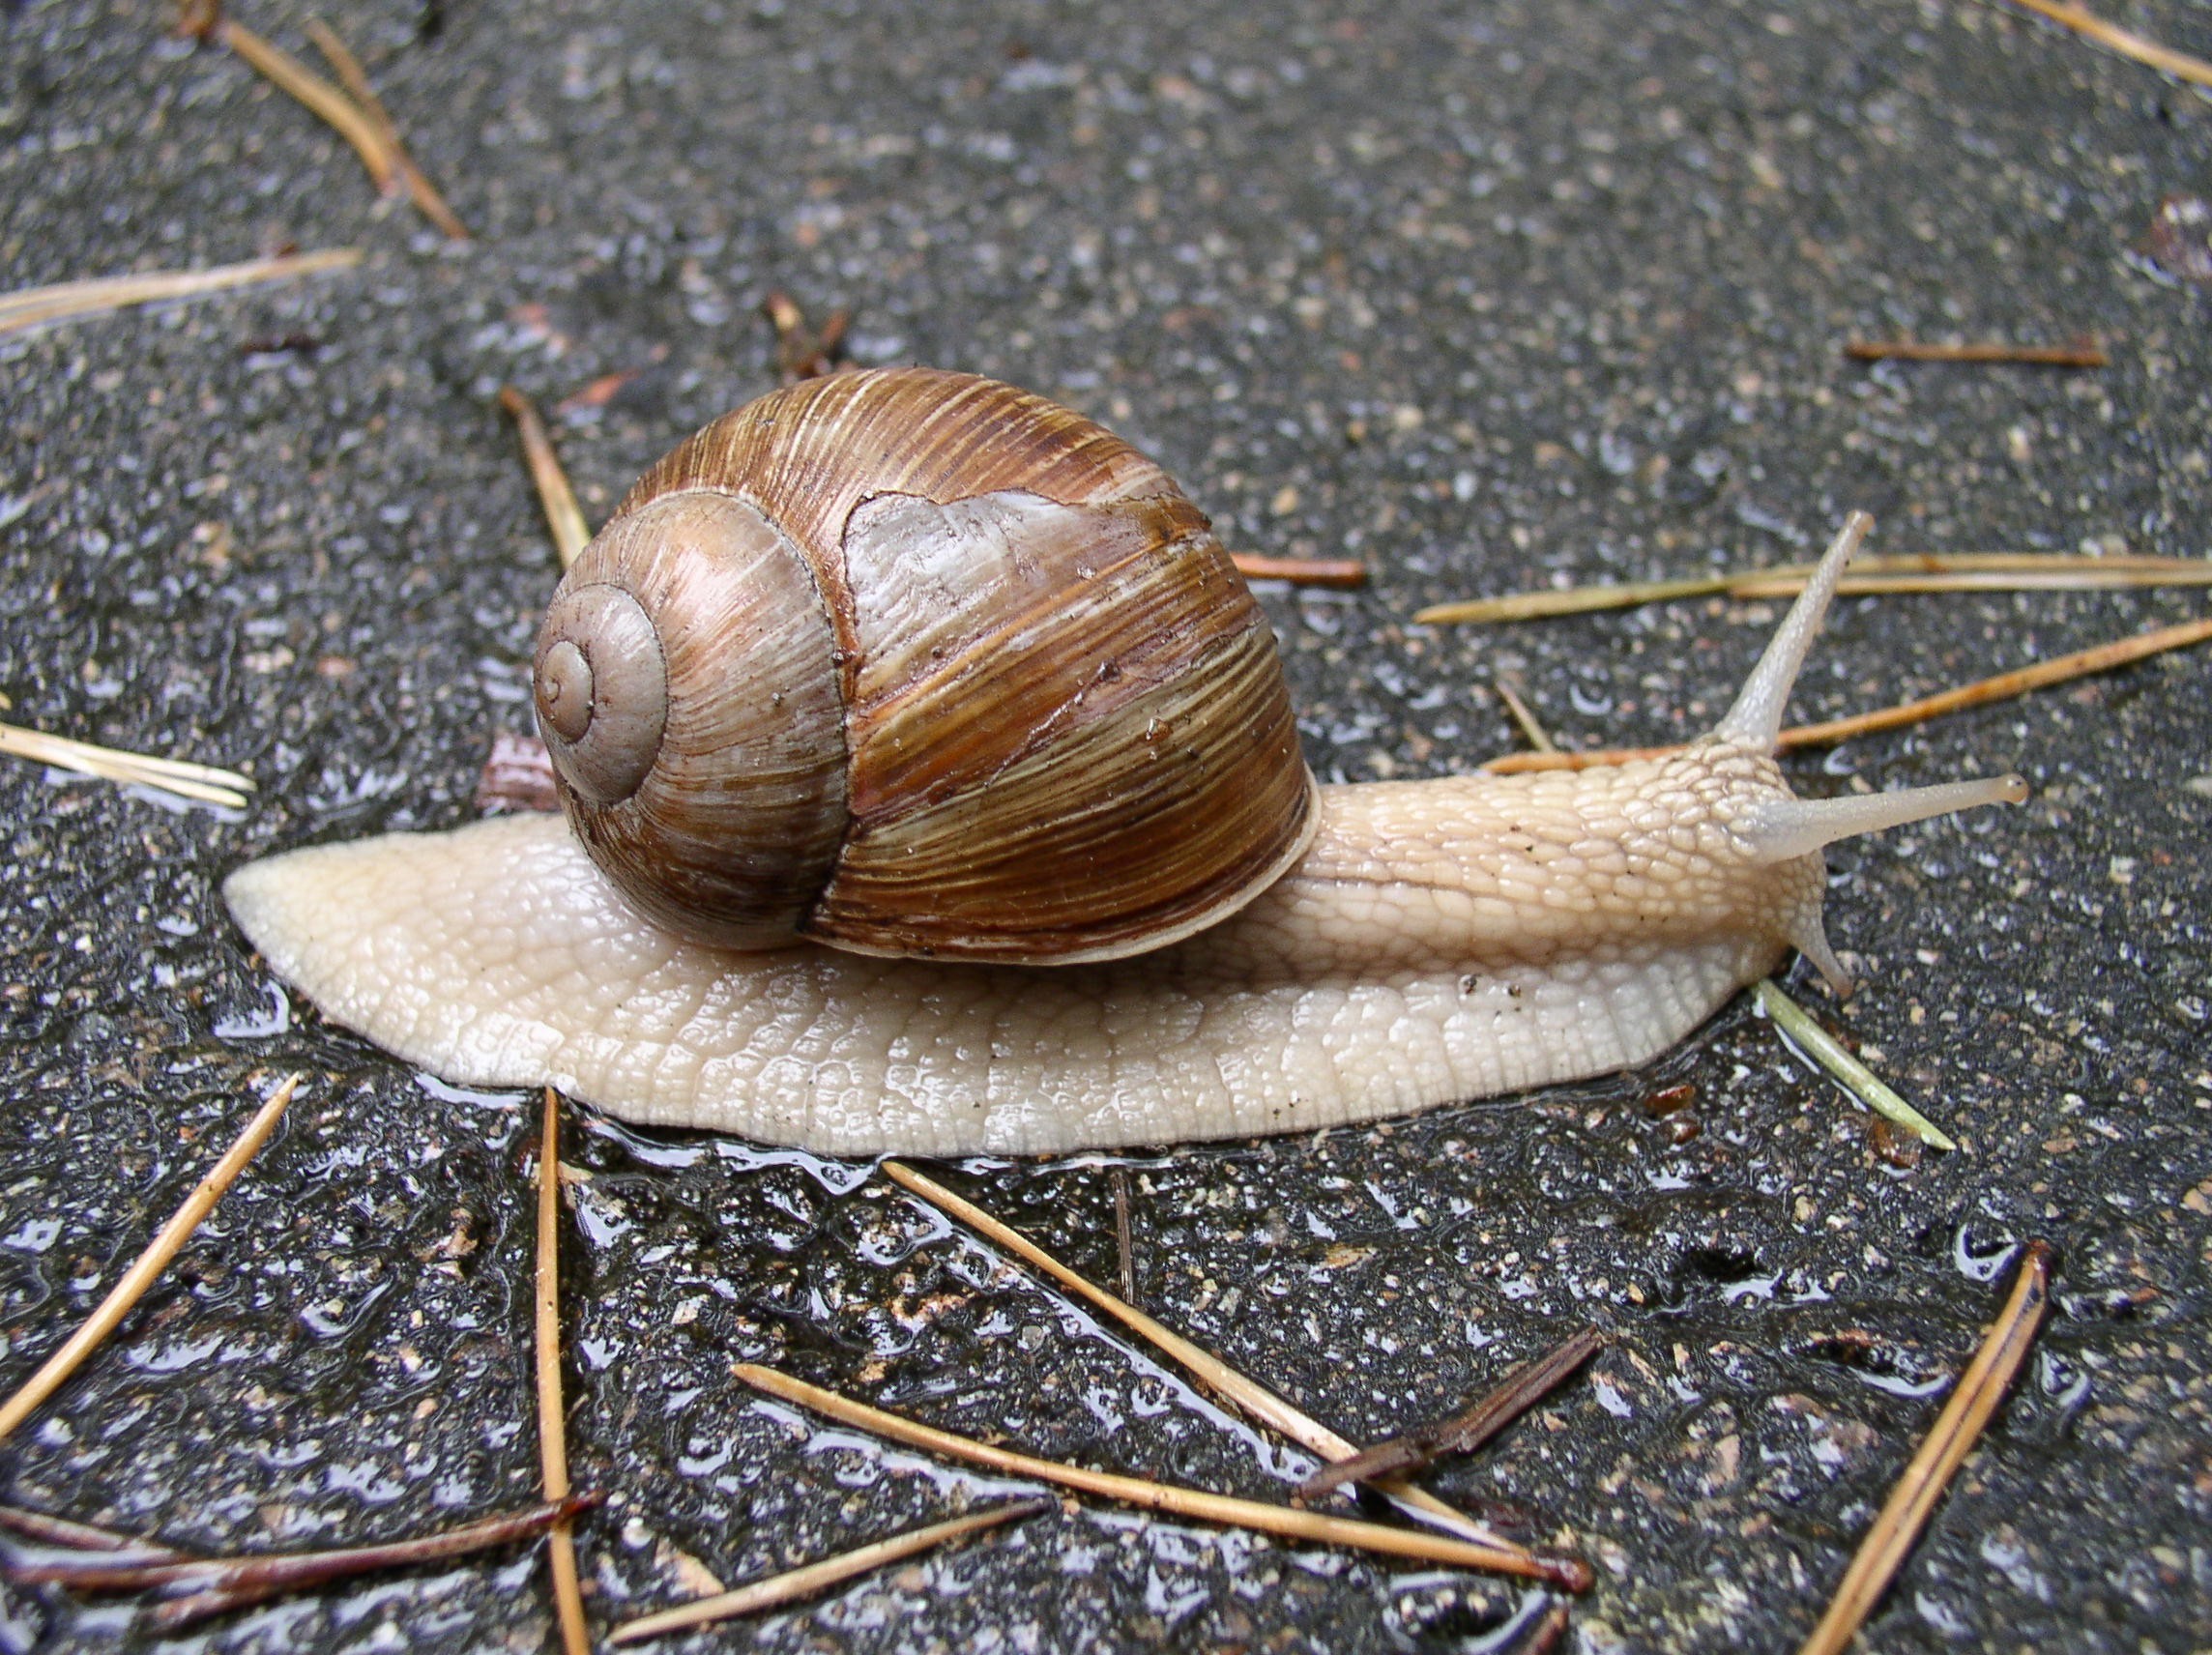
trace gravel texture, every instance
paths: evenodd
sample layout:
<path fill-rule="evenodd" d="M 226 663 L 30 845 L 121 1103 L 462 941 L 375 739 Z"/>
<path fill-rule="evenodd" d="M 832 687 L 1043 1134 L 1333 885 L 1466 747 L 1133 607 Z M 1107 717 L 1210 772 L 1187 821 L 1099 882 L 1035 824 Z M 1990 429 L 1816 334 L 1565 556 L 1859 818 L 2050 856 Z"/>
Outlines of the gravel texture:
<path fill-rule="evenodd" d="M 1299 4 L 1118 9 L 1000 0 L 905 6 L 366 4 L 328 10 L 478 240 L 455 247 L 372 189 L 341 142 L 225 52 L 168 40 L 160 5 L 18 2 L 0 11 L 0 286 L 232 261 L 281 244 L 364 247 L 360 271 L 0 340 L 0 682 L 18 723 L 249 770 L 262 791 L 244 814 L 190 810 L 11 763 L 0 779 L 0 1382 L 19 1380 L 90 1307 L 282 1071 L 310 1075 L 287 1124 L 118 1338 L 0 1454 L 0 1496 L 210 1549 L 332 1544 L 451 1524 L 531 1497 L 529 1099 L 455 1094 L 280 1002 L 214 894 L 241 859 L 300 842 L 462 821 L 492 732 L 524 724 L 523 675 L 552 557 L 493 392 L 511 380 L 554 406 L 606 373 L 636 376 L 554 425 L 590 513 L 688 429 L 773 383 L 763 294 L 853 309 L 855 357 L 989 371 L 1071 401 L 1162 457 L 1238 546 L 1369 558 L 1363 594 L 1268 594 L 1316 770 L 1350 780 L 1462 768 L 1512 740 L 1487 685 L 1508 671 L 1565 741 L 1662 741 L 1712 719 L 1758 651 L 1773 607 L 1709 602 L 1491 632 L 1412 626 L 1420 603 L 1572 578 L 1642 577 L 1795 558 L 1864 506 L 1885 550 L 2114 549 L 2202 555 L 2212 462 L 2212 298 L 2134 252 L 2165 196 L 2212 187 L 2212 102 L 2003 7 L 1978 4 Z M 1584 1321 L 1614 1337 L 1586 1379 L 1434 1487 L 1598 1565 L 1568 1637 L 1582 1652 L 1793 1648 L 2000 1296 L 2016 1242 L 2044 1234 L 2060 1248 L 2054 1314 L 2026 1373 L 1872 1627 L 1872 1649 L 2202 1651 L 2212 1615 L 2212 1429 L 2205 1382 L 2212 1194 L 2212 990 L 2203 850 L 2212 804 L 2212 665 L 2200 651 L 1795 764 L 1808 792 L 2020 769 L 2034 800 L 1838 849 L 1829 924 L 1869 979 L 1839 1022 L 1965 1148 L 1904 1156 L 1739 1003 L 1645 1072 L 1379 1127 L 1130 1158 L 1138 1282 L 1146 1305 L 1355 1437 L 1434 1417 Z M 576 1475 L 613 1496 L 580 1532 L 595 1615 L 610 1620 L 961 1509 L 1002 1486 L 750 1401 L 726 1377 L 744 1358 L 1030 1450 L 1277 1498 L 1303 1464 L 860 1167 L 571 1118 L 566 1325 Z M 1539 1608 L 1508 1585 L 1077 1506 L 686 1649 L 1490 1649 Z M 1844 603 L 1794 704 L 1822 718 L 2204 612 L 2200 594 L 1959 595 Z M 547 1634 L 539 1553 L 520 1551 L 310 1595 L 210 1624 L 196 1646 L 220 1650 L 535 1649 Z M 949 1170 L 945 1176 L 1090 1271 L 1114 1267 L 1109 1159 Z M 1850 364 L 1843 339 L 1894 334 L 2058 342 L 2091 332 L 2113 347 L 2103 372 Z M 151 1649 L 129 1606 L 0 1587 L 0 1649 Z M 2115 4 L 2115 15 L 2177 46 L 2212 54 L 2212 19 L 2190 0 Z M 304 54 L 306 7 L 253 4 L 242 19 Z"/>

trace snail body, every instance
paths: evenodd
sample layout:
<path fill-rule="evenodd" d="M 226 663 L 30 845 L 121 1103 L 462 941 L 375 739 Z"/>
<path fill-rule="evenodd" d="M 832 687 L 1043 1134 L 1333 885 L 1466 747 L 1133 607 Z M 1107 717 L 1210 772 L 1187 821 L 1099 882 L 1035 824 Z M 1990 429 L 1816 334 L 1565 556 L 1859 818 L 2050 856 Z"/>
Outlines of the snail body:
<path fill-rule="evenodd" d="M 1219 547 L 1164 475 L 1085 421 L 985 381 L 907 371 L 739 410 L 651 471 L 555 597 L 536 663 L 538 708 L 570 818 L 526 817 L 296 852 L 240 869 L 225 896 L 270 965 L 339 1022 L 454 1082 L 555 1086 L 623 1117 L 848 1153 L 1035 1152 L 1311 1129 L 1634 1066 L 1673 1044 L 1796 946 L 1842 987 L 1819 918 L 1826 841 L 2024 792 L 2016 777 L 1835 800 L 1797 800 L 1770 757 L 1786 696 L 1866 519 L 1849 522 L 1714 735 L 1671 758 L 1578 771 L 1315 788 L 1283 727 L 1266 623 L 1209 571 Z M 885 821 L 877 774 L 852 763 L 871 745 L 864 612 L 829 592 L 817 716 L 846 732 L 830 758 L 793 755 L 760 712 L 695 715 L 745 752 L 786 812 L 734 858 L 745 875 L 798 844 L 804 856 L 694 922 L 685 904 L 718 878 L 713 854 L 682 843 L 666 888 L 616 858 L 650 836 L 593 811 L 651 796 L 650 764 L 573 748 L 651 723 L 611 690 L 655 659 L 671 689 L 662 719 L 687 764 L 713 744 L 684 732 L 686 638 L 662 616 L 645 647 L 626 609 L 699 589 L 695 577 L 655 575 L 670 518 L 678 538 L 742 539 L 742 564 L 797 541 L 847 554 L 785 584 L 833 589 L 883 533 L 944 579 L 878 612 L 905 617 L 910 661 L 951 639 L 1048 637 L 1036 667 L 919 670 L 955 723 L 978 717 L 996 679 L 1015 708 L 1014 732 L 955 760 L 913 718 L 879 755 L 954 815 L 837 895 L 848 867 Z M 1151 560 L 1202 596 L 1197 613 L 1004 623 Z M 1153 695 L 1155 711 L 1075 737 L 1062 757 L 1106 784 L 1038 780 L 1044 749 L 1095 702 L 1127 705 Z M 1017 819 L 1013 853 L 964 842 L 997 808 L 1051 795 L 1067 818 Z M 1117 559 L 1078 550 L 1048 573 L 1033 554 L 1070 536 L 1065 513 L 1104 514 Z M 600 602 L 617 613 L 611 645 L 568 624 Z M 981 569 L 988 621 L 964 612 L 959 569 Z M 928 413 L 946 404 L 994 408 L 1007 431 Z M 1255 820 L 1225 852 L 1212 828 L 1232 810 Z M 1174 666 L 1110 670 L 1195 638 Z M 1102 653 L 1067 654 L 1068 639 L 1107 637 Z M 888 392 L 915 401 L 868 425 Z"/>

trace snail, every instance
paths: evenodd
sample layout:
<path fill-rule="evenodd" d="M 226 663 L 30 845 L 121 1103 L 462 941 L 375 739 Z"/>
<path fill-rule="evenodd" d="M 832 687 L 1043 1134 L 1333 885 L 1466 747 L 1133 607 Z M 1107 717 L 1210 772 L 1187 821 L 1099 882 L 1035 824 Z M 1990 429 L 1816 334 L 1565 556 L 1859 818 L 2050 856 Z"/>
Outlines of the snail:
<path fill-rule="evenodd" d="M 810 380 L 725 415 L 651 469 L 567 576 L 546 613 L 533 689 L 566 810 L 296 851 L 240 868 L 224 894 L 269 966 L 340 1023 L 454 1083 L 554 1086 L 621 1117 L 846 1153 L 1025 1153 L 1309 1130 L 1637 1066 L 1674 1043 L 1795 948 L 1842 990 L 1848 987 L 1820 925 L 1825 843 L 2026 792 L 2016 776 L 1827 800 L 1796 799 L 1771 758 L 1787 694 L 1868 519 L 1852 514 L 1718 728 L 1676 756 L 1577 770 L 1317 787 L 1302 761 L 1268 626 L 1198 511 L 1156 466 L 1091 421 L 1036 396 L 972 376 L 901 368 Z"/>

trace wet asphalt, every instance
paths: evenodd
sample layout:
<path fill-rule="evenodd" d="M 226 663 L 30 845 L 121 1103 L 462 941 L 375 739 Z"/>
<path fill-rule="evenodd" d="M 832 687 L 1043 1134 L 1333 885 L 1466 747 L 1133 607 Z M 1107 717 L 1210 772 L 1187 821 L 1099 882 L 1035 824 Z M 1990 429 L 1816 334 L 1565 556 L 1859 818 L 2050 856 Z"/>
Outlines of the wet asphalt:
<path fill-rule="evenodd" d="M 524 671 L 553 559 L 494 393 L 511 381 L 542 400 L 590 515 L 684 433 L 775 383 L 765 294 L 853 312 L 852 356 L 996 373 L 1079 406 L 1160 457 L 1240 548 L 1367 559 L 1363 593 L 1266 593 L 1316 771 L 1349 781 L 1460 769 L 1515 741 L 1490 686 L 1504 676 L 1571 745 L 1680 740 L 1726 705 L 1776 611 L 1713 600 L 1488 632 L 1414 626 L 1413 610 L 1447 596 L 1797 559 L 1856 506 L 1879 517 L 1878 550 L 2205 552 L 2212 442 L 2212 294 L 2138 250 L 2164 196 L 2212 192 L 2212 103 L 1999 5 L 1499 4 L 1102 9 L 1004 0 L 921 6 L 391 4 L 327 10 L 476 239 L 456 246 L 372 190 L 342 142 L 226 53 L 167 39 L 164 7 L 118 2 L 0 9 L 0 287 L 354 245 L 358 271 L 0 339 L 0 684 L 19 724 L 249 771 L 250 809 L 189 810 L 10 761 L 0 778 L 0 1383 L 23 1378 L 106 1289 L 281 1072 L 310 1077 L 285 1126 L 117 1338 L 0 1453 L 0 1497 L 211 1551 L 339 1544 L 444 1525 L 532 1497 L 530 1100 L 440 1088 L 283 1000 L 227 921 L 216 885 L 248 856 L 307 842 L 465 821 L 491 735 L 525 726 Z M 1964 1147 L 1911 1157 L 1737 1004 L 1640 1073 L 1316 1137 L 941 1171 L 1087 1271 L 1114 1271 L 1113 1165 L 1125 1164 L 1143 1303 L 1356 1438 L 1435 1417 L 1585 1322 L 1611 1337 L 1584 1379 L 1434 1488 L 1597 1566 L 1563 1646 L 1594 1654 L 1793 1648 L 1999 1299 L 2020 1242 L 2056 1243 L 2055 1306 L 2035 1356 L 1867 1635 L 1877 1650 L 2201 1651 L 2212 1615 L 2212 1430 L 2205 1380 L 2212 1213 L 2212 967 L 2207 964 L 2212 665 L 2200 650 L 1790 764 L 1807 793 L 2019 769 L 2032 802 L 1837 849 L 1828 925 L 1867 980 L 1847 1010 L 1803 993 Z M 730 1363 L 759 1359 L 896 1409 L 1041 1453 L 1277 1499 L 1303 1463 L 858 1165 L 571 1116 L 565 1292 L 574 1474 L 611 1495 L 579 1542 L 601 1624 L 985 1501 L 1008 1485 L 826 1428 L 738 1391 Z M 1545 1605 L 1502 1582 L 1277 1544 L 1085 1503 L 687 1648 L 1440 1650 L 1509 1647 Z M 119 1604 L 0 1587 L 0 1649 L 528 1650 L 548 1635 L 539 1554 L 519 1550 L 280 1602 L 164 1644 Z M 2204 613 L 2200 593 L 1955 595 L 1843 602 L 1793 704 L 1820 719 Z M 2108 344 L 2102 371 L 1854 364 L 1842 341 L 1890 335 Z M 2169 44 L 2212 55 L 2202 10 L 2159 0 L 2113 14 Z M 258 4 L 233 15 L 304 55 L 306 8 Z"/>

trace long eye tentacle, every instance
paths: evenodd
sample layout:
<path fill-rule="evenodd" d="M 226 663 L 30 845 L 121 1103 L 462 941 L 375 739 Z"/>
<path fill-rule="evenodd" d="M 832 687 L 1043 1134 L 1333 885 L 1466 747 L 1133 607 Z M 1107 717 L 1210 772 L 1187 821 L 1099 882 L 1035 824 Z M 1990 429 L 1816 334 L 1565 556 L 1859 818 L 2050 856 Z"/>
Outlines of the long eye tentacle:
<path fill-rule="evenodd" d="M 1864 795 L 1828 798 L 1777 798 L 1751 805 L 1731 827 L 1750 846 L 1754 860 L 1763 865 L 1809 855 L 1836 841 L 1985 804 L 2024 802 L 2027 784 L 2017 773 Z"/>
<path fill-rule="evenodd" d="M 1871 514 L 1856 510 L 1849 513 L 1752 672 L 1732 708 L 1711 733 L 1712 739 L 1761 752 L 1773 752 L 1780 732 L 1790 692 L 1821 627 L 1828 607 L 1846 567 L 1875 524 Z"/>

